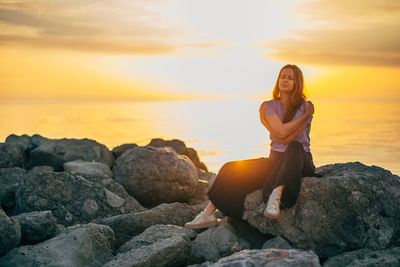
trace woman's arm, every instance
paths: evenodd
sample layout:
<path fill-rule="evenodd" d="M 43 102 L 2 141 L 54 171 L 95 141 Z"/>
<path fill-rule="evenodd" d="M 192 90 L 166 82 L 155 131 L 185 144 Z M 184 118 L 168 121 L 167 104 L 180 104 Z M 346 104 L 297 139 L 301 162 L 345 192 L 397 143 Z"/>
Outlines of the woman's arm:
<path fill-rule="evenodd" d="M 262 123 L 273 136 L 277 138 L 280 143 L 287 145 L 288 144 L 294 139 L 307 127 L 307 123 L 305 122 L 303 122 L 302 126 L 301 126 L 285 138 L 278 138 L 276 136 L 276 132 L 274 132 L 265 119 L 265 118 L 264 114 L 260 113 L 260 119 Z"/>
<path fill-rule="evenodd" d="M 274 136 L 280 139 L 283 139 L 287 137 L 297 130 L 302 127 L 305 122 L 314 112 L 314 108 L 311 102 L 309 104 L 304 101 L 305 109 L 305 113 L 296 119 L 286 123 L 282 123 L 278 115 L 274 114 L 269 116 L 265 119 L 272 131 Z M 265 112 L 266 108 L 266 105 L 262 104 L 260 108 L 260 116 L 264 117 Z"/>

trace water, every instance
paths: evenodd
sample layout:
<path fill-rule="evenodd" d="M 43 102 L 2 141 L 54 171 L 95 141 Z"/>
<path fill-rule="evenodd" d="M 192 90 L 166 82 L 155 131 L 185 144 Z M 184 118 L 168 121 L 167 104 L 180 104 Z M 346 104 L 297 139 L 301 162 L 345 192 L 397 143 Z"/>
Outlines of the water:
<path fill-rule="evenodd" d="M 124 143 L 148 144 L 152 138 L 181 139 L 189 146 L 197 150 L 201 159 L 211 171 L 217 172 L 224 162 L 267 156 L 269 152 L 269 135 L 259 121 L 258 110 L 261 101 L 253 100 L 228 100 L 223 101 L 156 102 L 114 102 L 60 101 L 56 102 L 39 101 L 0 102 L 0 141 L 4 142 L 5 138 L 12 133 L 19 135 L 24 134 L 32 135 L 36 133 L 49 138 L 86 138 L 93 139 L 105 145 L 110 149 Z M 377 165 L 400 175 L 400 100 L 359 101 L 333 100 L 313 100 L 315 111 L 311 132 L 311 148 L 316 166 L 341 162 L 359 161 L 367 165 Z"/>

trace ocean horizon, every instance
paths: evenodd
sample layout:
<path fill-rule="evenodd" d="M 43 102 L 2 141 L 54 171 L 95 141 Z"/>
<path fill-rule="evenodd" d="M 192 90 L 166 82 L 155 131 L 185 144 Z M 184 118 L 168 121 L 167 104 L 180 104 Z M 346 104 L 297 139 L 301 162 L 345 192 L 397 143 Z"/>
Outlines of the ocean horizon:
<path fill-rule="evenodd" d="M 269 155 L 269 134 L 259 121 L 258 109 L 263 100 L 234 99 L 230 100 L 195 101 L 74 101 L 70 100 L 60 101 L 0 101 L 0 111 L 3 115 L 0 121 L 0 139 L 2 143 L 11 134 L 21 135 L 25 134 L 30 135 L 39 134 L 48 138 L 89 138 L 107 146 L 110 150 L 119 145 L 127 143 L 135 143 L 139 145 L 146 145 L 154 138 L 179 139 L 185 142 L 188 147 L 193 147 L 198 153 L 201 161 L 205 163 L 210 171 L 217 172 L 224 163 L 229 161 L 265 157 Z M 316 167 L 328 164 L 358 161 L 366 165 L 375 165 L 386 169 L 400 176 L 400 99 L 366 99 L 362 100 L 344 99 L 311 99 L 316 107 L 310 135 L 311 149 Z"/>

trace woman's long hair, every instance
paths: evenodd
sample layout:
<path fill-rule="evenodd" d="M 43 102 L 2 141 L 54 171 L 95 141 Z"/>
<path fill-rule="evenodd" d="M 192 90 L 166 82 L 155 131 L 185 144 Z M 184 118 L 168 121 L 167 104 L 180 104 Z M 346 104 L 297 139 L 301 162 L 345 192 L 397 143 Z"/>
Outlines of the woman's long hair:
<path fill-rule="evenodd" d="M 306 97 L 304 93 L 304 80 L 302 72 L 296 65 L 286 64 L 280 71 L 278 77 L 273 90 L 273 98 L 277 100 L 281 99 L 279 85 L 279 81 L 281 74 L 284 69 L 292 69 L 294 73 L 294 87 L 289 100 L 289 107 L 286 111 L 284 115 L 283 123 L 291 121 L 296 113 L 296 111 L 300 108 L 303 103 L 303 100 L 306 100 Z"/>

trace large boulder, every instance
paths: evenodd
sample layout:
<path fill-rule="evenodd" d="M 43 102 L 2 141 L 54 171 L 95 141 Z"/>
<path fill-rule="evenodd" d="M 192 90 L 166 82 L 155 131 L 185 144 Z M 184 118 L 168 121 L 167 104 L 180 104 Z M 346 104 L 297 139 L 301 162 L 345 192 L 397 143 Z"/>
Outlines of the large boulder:
<path fill-rule="evenodd" d="M 198 180 L 197 169 L 187 157 L 176 154 L 171 148 L 137 147 L 127 151 L 117 159 L 113 169 L 114 175 L 114 179 L 125 187 L 128 192 L 143 205 L 147 207 L 152 207 L 162 203 L 181 202 L 186 202 L 191 198 L 195 190 Z"/>
<path fill-rule="evenodd" d="M 133 143 L 129 144 L 124 144 L 116 147 L 111 150 L 113 151 L 111 151 L 115 159 L 116 159 L 123 154 L 123 153 L 132 148 L 138 147 L 138 145 Z"/>
<path fill-rule="evenodd" d="M 0 168 L 24 167 L 25 167 L 26 158 L 25 151 L 20 145 L 17 145 L 5 143 L 0 143 Z"/>
<path fill-rule="evenodd" d="M 381 168 L 375 166 L 369 167 L 358 162 L 328 165 L 318 168 L 317 172 L 322 173 L 324 178 L 307 177 L 303 178 L 297 204 L 288 210 L 281 210 L 281 216 L 277 221 L 266 218 L 263 214 L 264 204 L 253 210 L 246 211 L 247 221 L 262 232 L 281 236 L 289 240 L 293 247 L 315 251 L 323 260 L 344 252 L 360 248 L 369 248 L 375 250 L 382 250 L 399 244 L 400 228 L 400 178 Z"/>
<path fill-rule="evenodd" d="M 76 160 L 74 161 L 68 162 L 63 164 L 63 168 L 65 172 L 68 172 L 72 174 L 79 174 L 83 176 L 88 175 L 98 175 L 112 177 L 112 172 L 109 166 L 103 163 L 94 161 L 90 162 L 88 162 L 80 160 Z"/>
<path fill-rule="evenodd" d="M 127 252 L 118 254 L 115 258 L 104 266 L 153 266 L 186 266 L 190 259 L 191 243 L 187 235 L 181 234 L 177 234 L 167 238 L 159 240 L 149 245 L 145 245 L 128 251 Z"/>
<path fill-rule="evenodd" d="M 262 245 L 270 236 L 261 233 L 257 230 L 251 227 L 246 222 L 230 219 L 226 222 L 223 221 L 220 225 L 209 228 L 198 235 L 192 244 L 192 263 L 200 263 L 206 261 L 215 262 L 221 258 L 227 256 L 244 249 L 259 249 Z"/>
<path fill-rule="evenodd" d="M 281 266 L 312 267 L 319 267 L 320 265 L 318 257 L 313 251 L 305 251 L 293 249 L 288 250 L 280 249 L 263 249 L 261 250 L 244 250 L 227 257 L 225 257 L 214 263 L 207 262 L 200 265 L 195 265 L 201 267 L 219 267 L 242 266 L 257 266 L 270 267 Z"/>
<path fill-rule="evenodd" d="M 207 172 L 207 168 L 205 164 L 201 162 L 195 149 L 186 147 L 186 144 L 182 141 L 177 139 L 169 140 L 165 140 L 158 138 L 156 138 L 151 140 L 151 142 L 146 146 L 159 147 L 169 147 L 173 149 L 179 154 L 189 157 L 195 166 L 204 171 Z"/>
<path fill-rule="evenodd" d="M 193 230 L 173 225 L 153 225 L 148 228 L 142 233 L 134 237 L 130 240 L 121 246 L 117 251 L 117 253 L 124 253 L 130 251 L 130 250 L 139 248 L 144 246 L 148 246 L 154 243 L 164 239 L 172 237 L 178 235 L 186 235 L 190 240 L 194 239 L 197 235 L 195 231 Z"/>
<path fill-rule="evenodd" d="M 31 143 L 28 149 L 29 156 L 28 169 L 34 166 L 45 165 L 51 166 L 58 171 L 63 170 L 63 165 L 64 163 L 76 160 L 91 161 L 101 162 L 111 167 L 114 161 L 113 155 L 112 154 L 107 147 L 95 141 L 86 138 L 84 139 L 53 139 L 45 138 L 39 135 L 34 135 L 31 139 Z"/>
<path fill-rule="evenodd" d="M 124 187 L 113 179 L 108 176 L 93 174 L 83 174 L 82 176 L 87 180 L 91 182 L 100 184 L 101 185 L 118 196 L 124 199 L 125 201 L 125 208 L 126 212 L 135 212 L 147 210 L 147 208 L 145 208 L 135 199 L 126 191 Z"/>
<path fill-rule="evenodd" d="M 11 249 L 15 247 L 20 243 L 21 233 L 21 229 L 19 224 L 17 220 L 8 217 L 2 209 L 0 209 L 0 257 L 4 254 Z M 0 265 L 0 266 L 4 266 L 1 263 L 0 261 Z"/>
<path fill-rule="evenodd" d="M 52 215 L 51 211 L 43 211 L 39 212 L 23 213 L 13 217 L 12 218 L 18 221 L 21 227 L 21 244 L 34 244 L 48 239 L 54 236 L 58 231 L 56 219 Z"/>
<path fill-rule="evenodd" d="M 126 201 L 97 183 L 92 183 L 80 176 L 62 172 L 50 172 L 48 173 L 34 173 L 26 179 L 22 181 L 16 193 L 16 197 L 17 209 L 19 213 L 25 212 L 51 210 L 58 223 L 68 226 L 80 223 L 87 223 L 94 219 L 107 217 L 128 212 L 126 208 Z"/>
<path fill-rule="evenodd" d="M 85 225 L 77 225 L 72 227 L 66 228 L 64 232 L 46 241 L 33 245 L 21 246 L 10 251 L 2 258 L 0 258 L 0 266 L 74 266 L 78 267 L 83 266 L 101 266 L 112 259 L 112 253 L 114 236 L 112 230 L 108 226 L 91 224 Z"/>
<path fill-rule="evenodd" d="M 400 266 L 400 247 L 396 247 L 390 249 L 378 251 L 367 249 L 360 249 L 355 251 L 347 252 L 337 256 L 330 258 L 323 263 L 323 267 L 334 267 L 341 266 L 362 267 L 366 266 L 373 267 L 385 267 Z"/>
<path fill-rule="evenodd" d="M 15 207 L 15 195 L 18 185 L 24 180 L 27 175 L 26 170 L 18 167 L 12 168 L 4 168 L 0 169 L 0 203 L 2 208 L 9 214 Z"/>
<path fill-rule="evenodd" d="M 170 204 L 162 204 L 152 209 L 142 212 L 132 213 L 114 216 L 112 217 L 96 220 L 96 223 L 108 225 L 113 229 L 115 236 L 115 244 L 117 248 L 129 240 L 134 236 L 138 235 L 152 225 L 159 224 L 167 224 L 181 226 L 190 221 L 201 211 L 201 208 L 196 208 L 183 203 L 172 203 Z"/>

